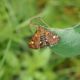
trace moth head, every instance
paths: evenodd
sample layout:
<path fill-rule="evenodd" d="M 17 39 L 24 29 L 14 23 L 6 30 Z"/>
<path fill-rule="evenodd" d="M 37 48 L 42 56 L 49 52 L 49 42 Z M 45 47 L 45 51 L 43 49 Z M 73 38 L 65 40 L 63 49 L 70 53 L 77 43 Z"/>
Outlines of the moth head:
<path fill-rule="evenodd" d="M 35 42 L 34 41 L 30 41 L 29 44 L 30 49 L 31 48 L 35 48 Z"/>
<path fill-rule="evenodd" d="M 29 47 L 33 49 L 37 49 L 40 48 L 40 44 L 41 44 L 40 40 L 36 38 L 32 39 L 29 43 Z"/>

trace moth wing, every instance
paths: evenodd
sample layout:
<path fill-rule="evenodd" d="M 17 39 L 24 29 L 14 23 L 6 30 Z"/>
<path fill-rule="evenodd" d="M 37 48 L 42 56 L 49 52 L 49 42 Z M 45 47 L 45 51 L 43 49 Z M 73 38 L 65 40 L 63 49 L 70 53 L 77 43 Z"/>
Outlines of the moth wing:
<path fill-rule="evenodd" d="M 47 41 L 48 45 L 52 45 L 56 44 L 59 40 L 59 37 L 55 34 L 53 32 L 49 31 L 46 30 L 45 32 L 46 38 L 46 43 Z"/>
<path fill-rule="evenodd" d="M 29 47 L 32 48 L 36 49 L 39 48 L 40 48 L 40 36 L 39 32 L 36 32 L 29 43 Z"/>

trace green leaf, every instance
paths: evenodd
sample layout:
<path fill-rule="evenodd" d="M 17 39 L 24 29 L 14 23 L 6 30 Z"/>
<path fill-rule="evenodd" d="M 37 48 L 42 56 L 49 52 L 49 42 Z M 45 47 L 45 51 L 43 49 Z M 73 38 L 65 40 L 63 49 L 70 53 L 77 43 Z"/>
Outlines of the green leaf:
<path fill-rule="evenodd" d="M 60 42 L 56 45 L 51 48 L 55 53 L 64 57 L 71 57 L 75 56 L 80 55 L 80 24 L 78 25 L 70 28 L 62 29 L 54 29 L 56 30 L 52 29 L 59 35 L 60 39 Z"/>

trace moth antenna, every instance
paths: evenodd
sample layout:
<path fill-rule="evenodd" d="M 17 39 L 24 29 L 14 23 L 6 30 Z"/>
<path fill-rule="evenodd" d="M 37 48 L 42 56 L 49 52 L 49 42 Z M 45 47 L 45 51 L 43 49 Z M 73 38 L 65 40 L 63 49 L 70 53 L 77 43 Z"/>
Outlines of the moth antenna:
<path fill-rule="evenodd" d="M 34 33 L 32 29 L 33 26 L 37 31 L 39 27 L 39 26 L 31 21 L 30 22 L 29 24 L 31 32 Z"/>
<path fill-rule="evenodd" d="M 49 25 L 39 16 L 33 19 L 37 19 L 37 20 L 42 22 L 44 25 L 39 25 L 39 26 L 43 26 L 47 25 L 49 29 Z M 38 25 L 38 24 L 31 23 L 34 25 L 38 27 Z"/>
<path fill-rule="evenodd" d="M 44 24 L 48 26 L 49 29 L 49 25 L 40 17 L 36 18 L 38 19 L 44 23 Z"/>
<path fill-rule="evenodd" d="M 38 27 L 38 25 L 33 23 L 31 20 L 29 25 L 30 25 L 31 28 L 33 26 Z"/>

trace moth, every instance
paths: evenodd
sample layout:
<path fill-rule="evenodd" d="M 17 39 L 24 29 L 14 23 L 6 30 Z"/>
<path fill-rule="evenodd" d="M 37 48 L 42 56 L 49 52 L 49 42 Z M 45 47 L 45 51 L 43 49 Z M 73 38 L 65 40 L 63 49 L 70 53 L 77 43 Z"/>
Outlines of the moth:
<path fill-rule="evenodd" d="M 37 27 L 37 29 L 35 33 L 32 37 L 32 38 L 29 43 L 29 47 L 35 49 L 42 48 L 46 46 L 50 46 L 55 44 L 58 43 L 59 39 L 59 36 L 45 28 L 41 26 Z"/>

